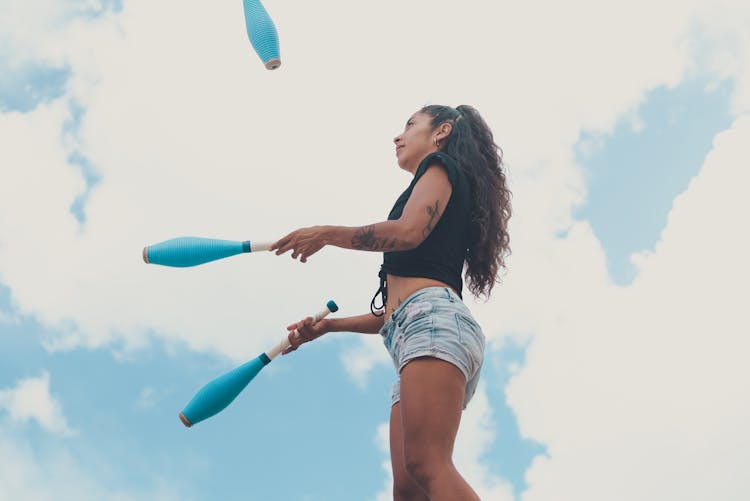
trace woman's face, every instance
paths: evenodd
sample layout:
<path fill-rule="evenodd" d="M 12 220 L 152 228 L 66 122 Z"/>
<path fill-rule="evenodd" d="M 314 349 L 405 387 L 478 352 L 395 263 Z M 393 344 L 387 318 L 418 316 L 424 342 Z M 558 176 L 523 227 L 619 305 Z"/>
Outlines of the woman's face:
<path fill-rule="evenodd" d="M 409 118 L 402 133 L 393 139 L 396 146 L 396 154 L 399 166 L 405 170 L 414 173 L 422 159 L 429 154 L 437 150 L 434 140 L 436 133 L 433 129 L 431 123 L 432 117 L 425 113 L 417 112 Z"/>

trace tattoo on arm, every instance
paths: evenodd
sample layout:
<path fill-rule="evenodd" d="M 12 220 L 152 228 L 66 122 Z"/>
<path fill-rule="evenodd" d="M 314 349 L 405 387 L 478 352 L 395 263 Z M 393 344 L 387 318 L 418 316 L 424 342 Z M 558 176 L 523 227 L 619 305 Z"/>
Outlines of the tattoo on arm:
<path fill-rule="evenodd" d="M 352 238 L 351 243 L 352 247 L 357 250 L 369 250 L 374 251 L 391 250 L 395 248 L 397 244 L 397 239 L 395 238 L 390 239 L 386 237 L 382 237 L 380 238 L 375 235 L 375 230 L 373 225 L 370 225 L 357 230 Z"/>
<path fill-rule="evenodd" d="M 439 205 L 439 200 L 436 200 L 434 206 L 428 206 L 426 210 L 430 218 L 422 233 L 425 238 L 427 238 L 433 230 L 434 228 L 433 224 L 434 220 L 440 216 Z"/>

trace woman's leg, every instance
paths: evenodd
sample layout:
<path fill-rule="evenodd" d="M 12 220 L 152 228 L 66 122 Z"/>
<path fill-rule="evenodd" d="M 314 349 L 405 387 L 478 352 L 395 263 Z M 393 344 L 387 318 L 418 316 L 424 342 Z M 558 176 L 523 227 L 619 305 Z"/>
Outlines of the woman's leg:
<path fill-rule="evenodd" d="M 401 404 L 397 403 L 392 406 L 390 420 L 390 445 L 391 461 L 394 481 L 393 492 L 394 501 L 429 501 L 429 499 L 421 488 L 408 473 L 405 468 L 403 448 L 402 421 L 400 409 Z"/>
<path fill-rule="evenodd" d="M 445 361 L 429 357 L 413 359 L 402 369 L 400 381 L 400 408 L 402 429 L 404 468 L 432 501 L 460 501 L 479 500 L 478 496 L 455 468 L 452 461 L 453 448 L 462 412 L 466 380 L 462 372 L 454 365 Z"/>

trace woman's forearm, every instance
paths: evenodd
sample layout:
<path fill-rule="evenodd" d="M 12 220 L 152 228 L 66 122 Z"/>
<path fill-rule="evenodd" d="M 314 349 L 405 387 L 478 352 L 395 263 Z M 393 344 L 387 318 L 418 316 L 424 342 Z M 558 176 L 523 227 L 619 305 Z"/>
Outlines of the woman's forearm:
<path fill-rule="evenodd" d="M 406 228 L 403 222 L 398 220 L 390 220 L 360 227 L 326 226 L 324 232 L 326 244 L 348 249 L 382 252 L 411 250 L 419 244 L 416 232 Z"/>
<path fill-rule="evenodd" d="M 326 330 L 329 332 L 354 332 L 370 334 L 378 334 L 384 323 L 384 316 L 377 317 L 371 313 L 349 317 L 327 319 L 327 326 Z"/>

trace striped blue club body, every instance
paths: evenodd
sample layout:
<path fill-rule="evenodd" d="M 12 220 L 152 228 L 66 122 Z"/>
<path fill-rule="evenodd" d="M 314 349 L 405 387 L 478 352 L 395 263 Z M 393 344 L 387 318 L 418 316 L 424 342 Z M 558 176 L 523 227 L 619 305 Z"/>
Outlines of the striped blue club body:
<path fill-rule="evenodd" d="M 281 63 L 280 58 L 278 34 L 275 26 L 273 22 L 265 8 L 259 0 L 243 0 L 247 34 L 254 49 L 268 70 L 272 70 L 278 68 Z"/>
<path fill-rule="evenodd" d="M 265 352 L 257 357 L 208 383 L 198 392 L 182 411 L 180 417 L 187 426 L 191 426 L 217 414 L 229 405 L 270 360 Z"/>
<path fill-rule="evenodd" d="M 197 265 L 243 253 L 252 252 L 250 241 L 239 241 L 215 239 L 198 237 L 179 237 L 148 246 L 144 250 L 143 254 L 144 260 L 148 263 L 174 267 L 188 267 Z"/>

